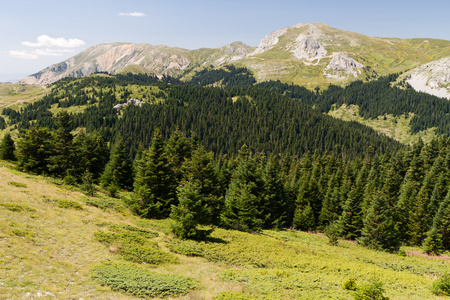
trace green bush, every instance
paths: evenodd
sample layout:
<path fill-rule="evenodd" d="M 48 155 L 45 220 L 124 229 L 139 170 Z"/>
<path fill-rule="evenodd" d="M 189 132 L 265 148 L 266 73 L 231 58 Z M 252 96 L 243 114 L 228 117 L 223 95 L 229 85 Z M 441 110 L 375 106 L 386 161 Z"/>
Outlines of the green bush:
<path fill-rule="evenodd" d="M 157 232 L 151 231 L 126 224 L 110 224 L 108 227 L 109 229 L 114 231 L 119 232 L 124 230 L 136 233 L 146 238 L 152 238 L 160 236 Z"/>
<path fill-rule="evenodd" d="M 76 202 L 71 200 L 59 199 L 58 202 L 57 206 L 61 208 L 71 208 L 79 210 L 81 210 L 83 209 L 81 205 L 80 204 Z"/>
<path fill-rule="evenodd" d="M 188 256 L 203 256 L 204 254 L 204 249 L 202 248 L 202 244 L 198 242 L 187 240 L 177 240 L 175 241 L 167 244 L 167 245 L 171 252 Z"/>
<path fill-rule="evenodd" d="M 93 206 L 99 208 L 103 210 L 109 209 L 113 209 L 118 212 L 122 212 L 125 208 L 124 204 L 121 200 L 117 199 L 107 198 L 108 199 L 92 198 L 83 198 L 82 201 L 84 201 L 86 205 Z"/>
<path fill-rule="evenodd" d="M 8 184 L 19 188 L 27 188 L 27 185 L 26 184 L 12 181 L 10 182 L 8 182 Z"/>
<path fill-rule="evenodd" d="M 37 210 L 33 208 L 25 205 L 23 205 L 12 203 L 0 203 L 0 206 L 5 208 L 11 211 L 16 212 L 27 211 L 31 212 L 35 212 Z"/>
<path fill-rule="evenodd" d="M 344 282 L 342 286 L 343 289 L 345 290 L 349 290 L 353 291 L 357 289 L 356 280 L 354 278 L 350 278 Z"/>
<path fill-rule="evenodd" d="M 389 298 L 384 296 L 383 293 L 385 292 L 383 286 L 382 282 L 377 278 L 376 277 L 372 277 L 367 284 L 361 285 L 363 286 L 358 286 L 354 295 L 354 299 L 357 300 L 388 300 Z"/>
<path fill-rule="evenodd" d="M 114 290 L 121 291 L 135 296 L 144 298 L 155 297 L 164 297 L 185 295 L 191 290 L 197 287 L 198 283 L 191 278 L 183 276 L 171 274 L 158 274 L 152 273 L 144 269 L 131 264 L 121 263 L 107 263 L 93 268 L 93 276 L 100 284 L 109 286 Z"/>
<path fill-rule="evenodd" d="M 99 242 L 108 246 L 114 245 L 118 254 L 119 254 L 126 260 L 139 263 L 145 263 L 155 265 L 166 263 L 178 263 L 178 259 L 174 256 L 161 250 L 156 243 L 148 241 L 148 239 L 138 233 L 129 231 L 107 232 L 99 231 L 93 234 Z"/>
<path fill-rule="evenodd" d="M 434 281 L 431 287 L 431 290 L 433 294 L 441 296 L 450 296 L 450 273 L 447 273 L 438 279 Z"/>

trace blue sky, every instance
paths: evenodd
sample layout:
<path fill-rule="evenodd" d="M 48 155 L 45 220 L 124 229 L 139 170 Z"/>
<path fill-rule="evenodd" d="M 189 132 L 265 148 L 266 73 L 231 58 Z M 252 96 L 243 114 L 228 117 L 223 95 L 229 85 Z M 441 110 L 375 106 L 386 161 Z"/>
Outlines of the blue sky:
<path fill-rule="evenodd" d="M 189 49 L 195 49 L 203 47 L 216 48 L 234 41 L 242 41 L 251 46 L 257 46 L 262 38 L 274 30 L 300 23 L 320 22 L 338 28 L 373 36 L 406 38 L 419 37 L 434 38 L 450 40 L 450 1 L 446 0 L 409 1 L 403 0 L 354 1 L 350 0 L 335 1 L 327 0 L 320 1 L 286 0 L 269 1 L 265 0 L 130 0 L 79 0 L 75 1 L 47 0 L 0 0 L 0 81 L 18 79 L 38 71 L 50 65 L 64 60 L 91 46 L 99 43 L 122 42 L 145 43 L 156 45 L 161 44 Z"/>

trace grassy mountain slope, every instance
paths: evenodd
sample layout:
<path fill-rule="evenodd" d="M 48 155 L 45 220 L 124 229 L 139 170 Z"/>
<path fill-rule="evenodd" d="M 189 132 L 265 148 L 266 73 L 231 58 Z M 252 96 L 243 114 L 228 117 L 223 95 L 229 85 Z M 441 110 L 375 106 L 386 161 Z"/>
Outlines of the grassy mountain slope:
<path fill-rule="evenodd" d="M 337 80 L 323 75 L 323 71 L 336 53 L 343 52 L 347 53 L 355 60 L 365 66 L 358 78 L 363 79 L 406 70 L 417 66 L 450 55 L 450 41 L 431 39 L 413 39 L 379 38 L 337 29 L 320 23 L 300 24 L 278 30 L 278 41 L 263 52 L 247 57 L 239 62 L 254 71 L 259 81 L 280 79 L 285 82 L 292 82 L 303 85 L 332 83 L 355 80 L 354 76 L 344 76 L 347 78 Z M 296 58 L 295 53 L 301 46 L 302 41 L 307 38 L 314 39 L 326 50 L 326 54 L 317 58 Z"/>
<path fill-rule="evenodd" d="M 46 85 L 65 77 L 79 77 L 91 74 L 99 71 L 113 73 L 128 71 L 160 75 L 169 75 L 189 79 L 194 72 L 210 66 L 219 67 L 231 64 L 247 67 L 254 72 L 258 81 L 274 80 L 312 86 L 333 83 L 345 84 L 356 79 L 369 79 L 395 72 L 404 71 L 450 55 L 450 41 L 431 39 L 413 39 L 379 38 L 337 29 L 321 23 L 299 24 L 277 30 L 263 38 L 258 48 L 251 47 L 241 42 L 235 42 L 216 49 L 204 48 L 190 50 L 160 45 L 117 43 L 95 45 L 67 60 L 49 67 L 24 79 L 22 83 Z"/>
<path fill-rule="evenodd" d="M 127 257 L 121 251 L 125 245 L 118 243 L 105 246 L 98 241 L 99 232 L 109 233 L 115 228 L 132 228 L 151 234 L 149 240 L 161 251 L 174 258 L 171 263 L 153 264 L 128 263 L 133 267 L 157 274 L 161 273 L 187 276 L 197 281 L 197 287 L 185 295 L 173 299 L 237 299 L 324 299 L 349 299 L 353 292 L 342 289 L 342 284 L 350 278 L 354 278 L 358 284 L 363 284 L 373 276 L 379 277 L 386 290 L 385 295 L 393 299 L 438 299 L 428 289 L 435 278 L 445 273 L 449 268 L 450 260 L 447 256 L 431 257 L 419 254 L 416 248 L 402 248 L 408 256 L 402 256 L 373 251 L 363 248 L 352 242 L 341 240 L 338 247 L 328 245 L 326 236 L 294 231 L 265 231 L 261 234 L 253 234 L 217 229 L 212 233 L 212 238 L 205 242 L 183 241 L 172 237 L 168 220 L 143 220 L 131 215 L 120 200 L 105 197 L 100 194 L 96 197 L 86 197 L 75 189 L 50 179 L 18 172 L 12 169 L 10 164 L 1 161 L 0 174 L 0 284 L 3 298 L 20 299 L 28 297 L 103 299 L 136 299 L 125 293 L 111 290 L 109 286 L 102 286 L 93 277 L 93 268 L 107 262 L 111 265 L 122 264 Z"/>

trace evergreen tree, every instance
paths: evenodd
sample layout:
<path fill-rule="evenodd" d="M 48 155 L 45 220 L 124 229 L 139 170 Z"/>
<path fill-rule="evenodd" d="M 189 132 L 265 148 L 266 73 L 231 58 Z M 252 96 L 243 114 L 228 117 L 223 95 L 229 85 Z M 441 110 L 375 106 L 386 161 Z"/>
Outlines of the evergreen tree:
<path fill-rule="evenodd" d="M 14 141 L 13 141 L 9 132 L 7 132 L 4 136 L 1 143 L 0 144 L 0 159 L 13 161 L 16 160 L 15 151 L 15 146 Z"/>
<path fill-rule="evenodd" d="M 389 251 L 390 252 L 398 251 L 401 245 L 393 218 L 391 210 L 384 195 L 380 193 L 376 193 L 373 198 L 372 204 L 364 221 L 364 227 L 361 234 L 361 238 L 357 241 L 365 246 L 373 249 Z"/>
<path fill-rule="evenodd" d="M 234 174 L 226 193 L 225 200 L 225 206 L 221 216 L 221 222 L 225 227 L 249 231 L 260 231 L 266 218 L 262 215 L 263 209 L 262 205 L 263 190 L 264 186 L 260 175 L 257 171 L 257 167 L 255 161 L 248 156 L 246 156 L 240 160 L 239 165 Z"/>
<path fill-rule="evenodd" d="M 17 147 L 18 151 L 17 159 L 19 168 L 28 172 L 33 172 L 39 174 L 48 173 L 48 165 L 49 159 L 54 148 L 52 142 L 52 137 L 48 128 L 39 127 L 35 125 L 23 133 L 18 141 Z"/>
<path fill-rule="evenodd" d="M 294 217 L 293 223 L 297 229 L 305 231 L 310 231 L 315 229 L 315 221 L 313 209 L 311 207 L 308 202 L 308 204 L 304 207 L 303 208 L 299 206 L 295 212 Z"/>
<path fill-rule="evenodd" d="M 82 130 L 76 137 L 74 141 L 74 146 L 76 150 L 78 158 L 78 166 L 80 170 L 78 172 L 82 174 L 85 171 L 92 173 L 95 182 L 100 177 L 104 170 L 106 165 L 109 160 L 109 150 L 105 141 L 102 136 L 95 134 L 87 134 Z"/>
<path fill-rule="evenodd" d="M 264 197 L 265 209 L 264 213 L 267 217 L 265 228 L 282 228 L 288 224 L 287 216 L 289 215 L 287 198 L 281 178 L 280 171 L 280 165 L 275 155 L 270 159 L 267 163 L 264 171 L 263 178 L 265 187 L 264 190 Z"/>
<path fill-rule="evenodd" d="M 174 222 L 172 225 L 172 231 L 178 238 L 189 239 L 198 237 L 199 232 L 197 228 L 199 221 L 206 218 L 206 210 L 202 200 L 201 188 L 194 182 L 190 181 L 185 181 L 177 188 L 177 198 L 180 200 L 177 206 L 173 205 L 171 211 L 170 217 Z"/>
<path fill-rule="evenodd" d="M 131 159 L 129 157 L 128 152 L 124 145 L 122 141 L 119 141 L 114 148 L 112 152 L 111 157 L 105 168 L 105 170 L 100 179 L 101 186 L 107 189 L 115 188 L 116 187 L 122 189 L 131 189 L 133 186 L 133 171 Z"/>
<path fill-rule="evenodd" d="M 62 177 L 69 174 L 73 174 L 75 171 L 75 154 L 73 144 L 73 135 L 71 134 L 72 124 L 71 118 L 69 114 L 64 111 L 59 114 L 57 124 L 58 128 L 54 135 L 53 142 L 54 150 L 53 148 L 52 154 L 49 160 L 49 171 L 54 175 Z"/>
<path fill-rule="evenodd" d="M 207 152 L 201 145 L 194 150 L 190 159 L 186 160 L 181 170 L 184 179 L 196 185 L 199 190 L 198 193 L 202 198 L 202 202 L 205 206 L 205 218 L 197 220 L 202 224 L 214 224 L 218 225 L 220 222 L 220 214 L 223 208 L 223 197 L 220 195 L 218 187 L 218 180 L 214 169 L 213 158 L 213 152 Z"/>
<path fill-rule="evenodd" d="M 171 133 L 169 140 L 166 142 L 165 151 L 169 162 L 172 166 L 172 168 L 178 181 L 181 182 L 182 178 L 182 173 L 181 168 L 185 161 L 185 159 L 189 159 L 191 157 L 192 147 L 191 141 L 187 138 L 186 139 L 185 135 L 178 129 Z"/>
<path fill-rule="evenodd" d="M 134 186 L 134 192 L 139 212 L 143 217 L 150 218 L 164 218 L 169 216 L 172 205 L 177 205 L 176 190 L 177 185 L 176 178 L 165 154 L 164 149 L 164 145 L 159 130 L 155 130 L 154 135 L 150 149 L 144 154 L 142 159 L 138 164 L 138 168 Z"/>

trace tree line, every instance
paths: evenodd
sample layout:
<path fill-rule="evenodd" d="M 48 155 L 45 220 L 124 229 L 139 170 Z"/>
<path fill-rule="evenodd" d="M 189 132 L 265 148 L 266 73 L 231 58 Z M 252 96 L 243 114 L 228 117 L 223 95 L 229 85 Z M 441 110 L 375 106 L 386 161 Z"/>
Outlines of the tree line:
<path fill-rule="evenodd" d="M 377 153 L 369 146 L 362 157 L 347 160 L 335 155 L 308 151 L 299 156 L 283 155 L 255 151 L 244 144 L 235 156 L 221 155 L 205 149 L 200 140 L 186 136 L 180 131 L 174 131 L 166 141 L 158 129 L 153 133 L 151 146 L 137 155 L 133 162 L 124 143 L 119 142 L 109 150 L 101 136 L 82 132 L 75 136 L 70 132 L 70 116 L 65 112 L 58 117 L 58 128 L 54 131 L 36 126 L 26 130 L 16 142 L 18 149 L 14 151 L 20 170 L 63 178 L 68 183 L 80 183 L 90 193 L 94 183 L 98 183 L 113 196 L 121 189 L 132 191 L 130 205 L 132 211 L 145 218 L 172 218 L 174 222 L 173 231 L 182 238 L 198 238 L 202 232 L 197 228 L 200 223 L 247 231 L 259 231 L 263 229 L 292 228 L 308 231 L 324 232 L 333 241 L 339 237 L 357 241 L 368 248 L 396 252 L 401 245 L 420 245 L 426 252 L 437 254 L 450 249 L 450 140 L 443 138 L 435 139 L 426 145 L 420 140 L 413 145 L 394 152 Z M 5 144 L 6 136 L 0 147 L 0 153 L 4 153 Z"/>

